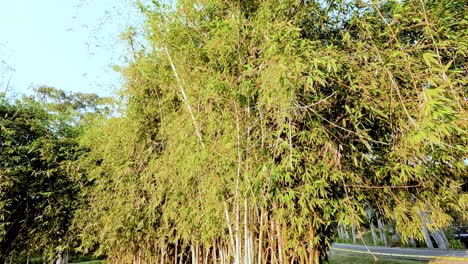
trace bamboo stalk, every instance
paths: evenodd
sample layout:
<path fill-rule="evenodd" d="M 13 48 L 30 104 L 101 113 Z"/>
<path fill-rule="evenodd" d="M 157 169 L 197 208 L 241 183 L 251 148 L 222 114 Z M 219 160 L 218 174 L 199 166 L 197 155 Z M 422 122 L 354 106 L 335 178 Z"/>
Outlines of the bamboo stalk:
<path fill-rule="evenodd" d="M 356 233 L 354 224 L 352 224 L 352 235 L 353 243 L 356 243 Z"/>
<path fill-rule="evenodd" d="M 223 203 L 225 211 L 225 215 L 228 227 L 229 235 L 231 244 L 231 248 L 234 253 L 235 250 L 235 246 L 234 237 L 232 229 L 232 227 L 230 219 L 229 214 L 226 203 L 225 202 Z"/>
<path fill-rule="evenodd" d="M 214 243 L 213 248 L 213 253 L 212 251 L 213 259 L 213 263 L 217 263 L 217 256 L 216 251 L 217 243 Z"/>
<path fill-rule="evenodd" d="M 254 263 L 254 246 L 253 235 L 251 231 L 249 234 L 248 244 L 249 246 L 249 252 L 248 250 L 249 256 L 249 260 L 248 258 L 249 262 L 247 263 Z"/>
<path fill-rule="evenodd" d="M 164 258 L 165 254 L 163 242 L 160 247 L 161 255 L 160 263 L 163 264 L 164 264 Z"/>
<path fill-rule="evenodd" d="M 377 220 L 379 231 L 382 243 L 383 243 L 383 246 L 387 246 L 387 240 L 384 228 L 384 226 L 379 217 L 378 216 Z"/>
<path fill-rule="evenodd" d="M 190 115 L 194 126 L 196 134 L 199 139 L 200 143 L 201 144 L 204 149 L 206 147 L 205 146 L 203 142 L 201 133 L 198 125 L 189 102 L 187 96 L 183 87 L 177 71 L 175 66 L 173 62 L 168 49 L 166 45 L 164 48 L 169 61 L 178 85 L 183 98 L 183 100 Z"/>
<path fill-rule="evenodd" d="M 288 132 L 289 140 L 289 156 L 290 167 L 292 171 L 293 169 L 293 154 L 292 137 L 292 133 L 291 118 L 288 118 L 288 126 L 289 134 Z"/>
<path fill-rule="evenodd" d="M 263 235 L 263 212 L 261 212 L 260 217 L 259 237 L 258 248 L 258 264 L 262 264 L 262 253 Z"/>
<path fill-rule="evenodd" d="M 221 260 L 221 264 L 225 264 L 225 256 L 224 251 L 222 247 L 223 246 L 220 246 L 219 251 L 220 258 Z"/>
<path fill-rule="evenodd" d="M 190 247 L 191 252 L 192 256 L 192 264 L 198 264 L 196 261 L 195 263 L 196 259 L 195 254 L 195 249 L 193 243 Z"/>
<path fill-rule="evenodd" d="M 208 264 L 208 259 L 210 251 L 209 249 L 210 249 L 209 247 L 205 249 L 205 254 L 203 262 L 204 260 L 204 264 Z"/>
<path fill-rule="evenodd" d="M 248 199 L 244 198 L 244 263 L 250 263 L 249 260 L 249 256 L 248 247 L 249 249 L 248 242 L 248 209 L 247 200 Z"/>
<path fill-rule="evenodd" d="M 177 264 L 178 252 L 178 242 L 176 242 L 175 245 L 175 253 L 174 260 L 174 264 Z"/>
<path fill-rule="evenodd" d="M 280 225 L 275 220 L 276 231 L 277 235 L 278 247 L 278 259 L 280 264 L 283 264 L 284 262 L 283 241 L 281 232 L 280 227 Z"/>
<path fill-rule="evenodd" d="M 236 114 L 237 141 L 237 155 L 238 155 L 237 174 L 235 192 L 235 242 L 236 240 L 235 254 L 234 263 L 236 264 L 240 264 L 241 252 L 240 236 L 239 232 L 240 218 L 240 214 L 239 191 L 239 186 L 240 176 L 241 164 L 240 141 L 240 131 L 239 116 L 237 106 L 235 102 L 234 101 L 234 106 Z"/>
<path fill-rule="evenodd" d="M 271 259 L 271 263 L 277 263 L 277 261 L 276 256 L 274 250 L 275 252 L 276 245 L 275 240 L 276 242 L 275 235 L 274 221 L 271 221 L 270 219 L 270 231 L 269 235 L 270 239 L 270 247 Z"/>
<path fill-rule="evenodd" d="M 426 243 L 427 248 L 434 248 L 434 247 L 430 238 L 430 235 L 427 229 L 426 221 L 426 217 L 425 212 L 424 213 L 421 209 L 419 210 L 421 221 L 422 232 Z"/>

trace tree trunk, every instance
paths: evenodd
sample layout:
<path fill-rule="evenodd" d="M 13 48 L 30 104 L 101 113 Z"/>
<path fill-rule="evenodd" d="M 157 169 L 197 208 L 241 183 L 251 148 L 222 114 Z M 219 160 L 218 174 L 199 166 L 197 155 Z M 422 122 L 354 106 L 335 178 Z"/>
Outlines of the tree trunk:
<path fill-rule="evenodd" d="M 445 245 L 439 234 L 436 232 L 430 232 L 430 233 L 434 239 L 436 244 L 439 249 L 444 249 L 445 251 Z"/>
<path fill-rule="evenodd" d="M 353 243 L 356 243 L 356 236 L 355 227 L 353 223 L 352 226 L 352 235 Z"/>
<path fill-rule="evenodd" d="M 65 250 L 64 255 L 64 259 L 63 264 L 68 264 L 68 260 L 69 256 L 68 254 L 68 250 Z"/>
<path fill-rule="evenodd" d="M 57 257 L 56 264 L 68 264 L 68 251 L 66 250 L 64 251 L 62 251 L 57 254 Z"/>
<path fill-rule="evenodd" d="M 426 219 L 425 214 L 421 209 L 420 212 L 421 222 L 422 230 L 424 238 L 427 248 L 434 248 L 434 247 L 430 238 L 430 235 L 427 229 L 426 223 Z"/>
<path fill-rule="evenodd" d="M 451 248 L 450 247 L 450 243 L 447 238 L 443 230 L 441 230 L 443 229 L 439 230 L 440 236 L 441 236 L 443 240 L 446 245 L 447 249 Z"/>
<path fill-rule="evenodd" d="M 411 238 L 410 236 L 409 243 L 412 247 L 416 247 L 416 242 L 414 238 L 412 236 Z"/>
<path fill-rule="evenodd" d="M 349 241 L 350 237 L 347 229 L 346 226 L 342 225 L 344 232 L 344 236 L 346 241 Z"/>
<path fill-rule="evenodd" d="M 387 246 L 387 240 L 384 227 L 383 223 L 380 220 L 380 218 L 377 218 L 378 226 L 381 240 L 383 244 L 383 246 Z"/>
<path fill-rule="evenodd" d="M 445 250 L 449 249 L 448 248 L 448 246 L 445 242 L 445 241 L 442 236 L 440 230 L 438 230 L 432 233 L 432 234 L 438 246 L 438 248 Z M 444 235 L 445 237 L 445 234 Z"/>
<path fill-rule="evenodd" d="M 342 231 L 342 227 L 343 226 L 339 225 L 337 231 L 338 231 L 338 235 L 339 239 L 343 240 L 344 238 L 343 229 Z"/>
<path fill-rule="evenodd" d="M 377 246 L 378 245 L 377 236 L 375 230 L 375 228 L 372 222 L 370 222 L 371 232 L 374 246 Z"/>
<path fill-rule="evenodd" d="M 375 228 L 373 223 L 372 220 L 372 213 L 370 208 L 367 209 L 367 214 L 369 223 L 371 230 L 372 237 L 374 245 L 375 246 L 377 246 L 377 236 L 375 232 Z"/>

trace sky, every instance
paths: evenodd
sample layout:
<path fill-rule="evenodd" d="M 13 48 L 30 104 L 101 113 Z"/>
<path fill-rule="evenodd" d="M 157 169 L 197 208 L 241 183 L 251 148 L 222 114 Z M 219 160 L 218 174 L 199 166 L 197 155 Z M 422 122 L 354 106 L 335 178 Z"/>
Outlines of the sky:
<path fill-rule="evenodd" d="M 119 73 L 112 70 L 113 65 L 125 65 L 126 61 L 125 56 L 129 54 L 125 43 L 120 40 L 119 35 L 130 25 L 141 24 L 142 18 L 132 4 L 132 0 L 0 0 L 0 92 L 4 92 L 8 88 L 7 93 L 16 95 L 30 94 L 35 86 L 46 85 L 72 92 L 93 92 L 103 96 L 112 95 L 121 85 L 122 81 Z"/>

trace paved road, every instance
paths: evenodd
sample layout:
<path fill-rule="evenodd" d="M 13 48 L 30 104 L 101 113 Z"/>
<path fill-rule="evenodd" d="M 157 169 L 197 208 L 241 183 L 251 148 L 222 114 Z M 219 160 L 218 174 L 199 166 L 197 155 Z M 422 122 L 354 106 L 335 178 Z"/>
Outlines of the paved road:
<path fill-rule="evenodd" d="M 427 249 L 400 248 L 396 247 L 392 248 L 387 247 L 369 246 L 367 250 L 366 246 L 343 244 L 336 243 L 332 245 L 331 251 L 332 250 L 359 253 L 364 253 L 371 254 L 367 251 L 369 249 L 372 253 L 378 256 L 381 255 L 390 256 L 399 258 L 428 260 L 439 259 L 456 260 L 463 261 L 463 263 L 468 263 L 468 250 L 449 250 Z"/>

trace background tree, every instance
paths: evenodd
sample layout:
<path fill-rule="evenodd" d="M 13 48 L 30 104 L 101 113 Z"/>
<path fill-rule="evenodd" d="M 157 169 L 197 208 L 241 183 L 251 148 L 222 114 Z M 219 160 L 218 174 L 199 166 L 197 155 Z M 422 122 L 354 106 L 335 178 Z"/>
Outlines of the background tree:
<path fill-rule="evenodd" d="M 77 195 L 79 191 L 79 184 L 71 177 L 72 169 L 71 163 L 84 152 L 78 144 L 77 138 L 84 123 L 85 116 L 90 115 L 90 110 L 95 112 L 100 99 L 94 95 L 71 94 L 52 88 L 41 87 L 36 90 L 37 100 L 32 97 L 23 98 L 12 103 L 2 97 L 0 108 L 0 158 L 1 162 L 0 173 L 1 184 L 0 193 L 1 230 L 0 235 L 0 262 L 4 262 L 6 257 L 13 254 L 22 255 L 44 254 L 45 259 L 54 259 L 57 252 L 61 255 L 66 263 L 66 252 L 70 243 L 73 238 L 69 236 L 69 228 L 77 202 Z"/>

